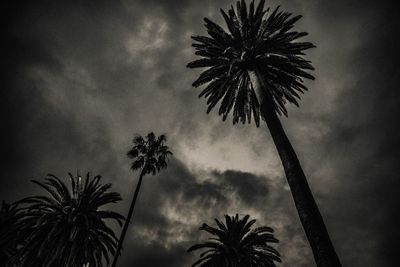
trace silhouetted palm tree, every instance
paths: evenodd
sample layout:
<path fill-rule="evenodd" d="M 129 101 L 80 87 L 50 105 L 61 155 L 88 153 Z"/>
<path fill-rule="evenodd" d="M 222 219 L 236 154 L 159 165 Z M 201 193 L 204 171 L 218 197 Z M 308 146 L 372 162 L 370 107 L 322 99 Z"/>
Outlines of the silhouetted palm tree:
<path fill-rule="evenodd" d="M 100 175 L 90 179 L 89 172 L 83 182 L 80 176 L 74 177 L 70 174 L 72 194 L 61 180 L 50 173 L 44 182 L 32 181 L 46 190 L 49 196 L 31 196 L 18 202 L 23 205 L 24 215 L 19 226 L 25 229 L 29 229 L 30 233 L 25 245 L 21 250 L 19 256 L 23 266 L 36 267 L 56 266 L 81 267 L 87 264 L 91 266 L 102 266 L 103 258 L 109 264 L 109 253 L 114 254 L 118 240 L 112 229 L 105 224 L 104 219 L 112 219 L 117 221 L 121 227 L 124 216 L 112 211 L 99 210 L 106 204 L 115 203 L 121 199 L 120 194 L 113 192 L 106 192 L 111 188 L 111 184 L 100 184 Z"/>
<path fill-rule="evenodd" d="M 244 0 L 237 2 L 236 12 L 233 6 L 227 13 L 221 10 L 227 26 L 229 33 L 207 18 L 204 19 L 209 36 L 192 36 L 197 55 L 204 57 L 188 64 L 189 68 L 209 67 L 192 85 L 196 87 L 208 83 L 207 87 L 199 95 L 207 98 L 208 112 L 222 99 L 219 111 L 224 121 L 232 110 L 233 116 L 233 123 L 251 121 L 252 115 L 257 126 L 260 124 L 260 118 L 266 121 L 282 162 L 289 185 L 302 223 L 314 254 L 317 266 L 341 266 L 298 159 L 283 129 L 277 114 L 288 115 L 284 103 L 289 102 L 298 106 L 299 94 L 308 89 L 303 83 L 303 79 L 315 79 L 307 70 L 313 70 L 311 62 L 304 59 L 304 50 L 315 47 L 312 43 L 295 41 L 308 33 L 292 31 L 292 27 L 302 16 L 294 16 L 290 13 L 279 11 L 279 7 L 269 14 L 269 9 L 264 10 L 264 1 L 260 1 L 257 7 L 251 2 L 248 9 Z"/>
<path fill-rule="evenodd" d="M 248 221 L 249 215 L 244 216 L 241 220 L 237 214 L 231 217 L 225 214 L 225 224 L 216 218 L 217 228 L 204 224 L 199 229 L 214 235 L 210 240 L 193 246 L 188 249 L 188 253 L 197 250 L 206 250 L 200 254 L 200 259 L 193 264 L 192 267 L 250 267 L 254 266 L 263 267 L 272 267 L 276 266 L 274 261 L 281 262 L 280 255 L 276 250 L 267 243 L 277 243 L 278 241 L 273 235 L 273 229 L 268 227 L 261 227 L 251 230 L 252 225 L 257 221 L 253 220 Z"/>
<path fill-rule="evenodd" d="M 139 193 L 143 177 L 147 174 L 151 174 L 154 175 L 162 169 L 167 167 L 168 157 L 173 154 L 169 151 L 169 147 L 165 145 L 167 139 L 165 134 L 161 135 L 157 138 L 153 132 L 151 132 L 144 138 L 141 136 L 134 137 L 133 142 L 134 146 L 128 151 L 127 156 L 134 160 L 131 165 L 132 171 L 140 170 L 139 178 L 129 210 L 126 222 L 125 223 L 119 240 L 118 247 L 112 266 L 115 267 L 117 262 L 128 227 L 133 214 L 134 209 L 138 194 Z"/>
<path fill-rule="evenodd" d="M 17 251 L 17 246 L 21 244 L 21 241 L 18 234 L 19 230 L 18 226 L 18 222 L 21 216 L 21 214 L 17 208 L 17 205 L 13 204 L 9 204 L 2 200 L 2 204 L 0 212 L 0 266 L 11 266 L 10 259 L 16 255 Z"/>

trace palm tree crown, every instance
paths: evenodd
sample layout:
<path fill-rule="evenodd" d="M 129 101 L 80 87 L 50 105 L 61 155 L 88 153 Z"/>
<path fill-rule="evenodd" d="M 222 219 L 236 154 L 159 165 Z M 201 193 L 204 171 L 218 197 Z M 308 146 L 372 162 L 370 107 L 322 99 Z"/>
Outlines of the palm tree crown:
<path fill-rule="evenodd" d="M 253 219 L 249 221 L 249 214 L 240 219 L 236 213 L 236 216 L 232 216 L 225 215 L 225 224 L 215 218 L 218 228 L 203 224 L 200 229 L 209 233 L 215 237 L 211 238 L 206 242 L 192 246 L 188 249 L 188 253 L 198 249 L 206 250 L 200 254 L 200 259 L 193 264 L 192 267 L 249 267 L 253 266 L 266 267 L 275 267 L 274 261 L 281 262 L 280 255 L 274 248 L 268 245 L 268 243 L 277 243 L 278 241 L 273 235 L 273 229 L 268 227 L 261 227 L 251 230 L 252 225 L 257 221 Z"/>
<path fill-rule="evenodd" d="M 31 231 L 26 244 L 20 253 L 22 266 L 64 266 L 81 267 L 88 263 L 92 266 L 102 266 L 103 256 L 108 265 L 109 259 L 109 253 L 114 254 L 117 243 L 117 238 L 112 229 L 105 224 L 104 219 L 114 219 L 121 225 L 125 218 L 117 212 L 100 210 L 104 204 L 115 203 L 121 199 L 120 194 L 113 192 L 106 192 L 111 188 L 111 184 L 100 184 L 100 175 L 90 179 L 89 172 L 83 182 L 81 176 L 75 177 L 69 174 L 72 188 L 72 194 L 61 180 L 50 173 L 44 182 L 32 181 L 46 190 L 49 196 L 32 196 L 19 201 L 24 207 L 24 216 L 21 221 L 21 227 Z"/>
<path fill-rule="evenodd" d="M 295 24 L 302 16 L 294 16 L 290 13 L 279 11 L 279 5 L 271 14 L 268 9 L 264 10 L 264 0 L 260 1 L 257 7 L 251 2 L 247 9 L 246 1 L 237 1 L 236 9 L 232 6 L 228 12 L 221 10 L 229 32 L 207 18 L 204 19 L 209 36 L 192 36 L 194 46 L 196 50 L 195 54 L 203 57 L 188 64 L 189 68 L 209 67 L 192 85 L 196 87 L 208 83 L 205 89 L 200 93 L 199 97 L 203 96 L 207 98 L 208 112 L 222 99 L 219 111 L 224 121 L 233 109 L 233 123 L 251 121 L 252 113 L 257 127 L 260 122 L 260 107 L 263 95 L 268 94 L 271 99 L 271 108 L 279 114 L 288 115 L 285 106 L 286 100 L 298 106 L 296 98 L 300 99 L 299 94 L 308 89 L 303 85 L 303 78 L 314 79 L 306 70 L 313 70 L 311 63 L 303 58 L 304 51 L 315 46 L 309 42 L 296 42 L 295 40 L 308 34 L 291 30 Z M 260 92 L 252 85 L 250 71 L 256 72 L 258 77 L 261 77 L 265 85 Z"/>
<path fill-rule="evenodd" d="M 128 151 L 127 155 L 134 160 L 131 166 L 132 170 L 136 170 L 141 169 L 143 175 L 150 174 L 154 175 L 162 169 L 167 167 L 167 163 L 168 157 L 173 154 L 169 151 L 169 147 L 165 145 L 166 139 L 166 135 L 162 134 L 157 139 L 153 131 L 144 138 L 141 136 L 136 136 L 133 140 L 134 146 Z"/>

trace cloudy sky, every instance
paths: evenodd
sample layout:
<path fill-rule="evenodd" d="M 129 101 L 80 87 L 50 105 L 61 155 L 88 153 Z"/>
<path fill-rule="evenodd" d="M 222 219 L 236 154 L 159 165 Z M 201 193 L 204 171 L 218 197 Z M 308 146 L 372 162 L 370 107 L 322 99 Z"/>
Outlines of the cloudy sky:
<path fill-rule="evenodd" d="M 167 133 L 174 156 L 167 170 L 154 177 L 146 177 L 140 195 L 132 226 L 128 233 L 120 266 L 165 267 L 188 266 L 196 257 L 185 252 L 189 246 L 204 238 L 197 229 L 200 225 L 224 214 L 249 214 L 258 220 L 258 225 L 269 225 L 275 229 L 283 259 L 282 267 L 296 266 L 303 267 L 315 266 L 295 209 L 280 162 L 266 126 L 242 125 L 234 126 L 229 122 L 223 123 L 214 111 L 207 116 L 205 101 L 197 98 L 199 91 L 190 86 L 199 72 L 184 68 L 194 58 L 189 35 L 204 33 L 202 18 L 206 16 L 221 23 L 219 8 L 228 8 L 233 1 L 210 1 L 137 0 L 133 1 L 108 1 L 85 4 L 45 1 L 11 7 L 2 16 L 3 33 L 6 37 L 2 58 L 6 78 L 2 87 L 2 130 L 3 154 L 0 187 L 0 198 L 12 201 L 41 191 L 28 181 L 43 178 L 49 172 L 64 178 L 69 170 L 101 174 L 105 182 L 113 182 L 114 190 L 120 192 L 125 200 L 112 208 L 126 213 L 138 174 L 129 171 L 129 161 L 125 155 L 135 134 Z M 307 54 L 316 68 L 316 81 L 307 83 L 310 90 L 303 98 L 300 109 L 289 107 L 289 118 L 282 121 L 302 164 L 343 266 L 396 266 L 399 235 L 399 154 L 400 135 L 398 120 L 400 96 L 396 79 L 400 76 L 400 69 L 397 63 L 399 40 L 399 22 L 394 18 L 395 8 L 384 1 L 275 0 L 266 2 L 303 16 L 296 29 L 309 32 L 308 39 L 318 46 Z"/>

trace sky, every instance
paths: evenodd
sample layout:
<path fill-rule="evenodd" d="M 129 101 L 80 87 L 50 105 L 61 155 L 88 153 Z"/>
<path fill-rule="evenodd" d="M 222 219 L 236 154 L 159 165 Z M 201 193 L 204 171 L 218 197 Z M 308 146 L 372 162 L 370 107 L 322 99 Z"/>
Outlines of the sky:
<path fill-rule="evenodd" d="M 216 111 L 206 115 L 206 101 L 197 97 L 201 90 L 190 85 L 201 71 L 187 69 L 186 64 L 195 58 L 189 37 L 194 34 L 205 34 L 203 16 L 222 24 L 219 8 L 227 9 L 234 1 L 218 1 L 126 0 L 79 3 L 75 1 L 37 1 L 33 4 L 13 4 L 2 18 L 4 45 L 2 59 L 4 78 L 1 101 L 3 153 L 0 186 L 0 198 L 12 202 L 28 195 L 43 193 L 30 179 L 44 179 L 48 172 L 66 179 L 68 171 L 103 175 L 103 182 L 111 182 L 114 190 L 122 195 L 123 201 L 108 207 L 126 214 L 139 175 L 130 170 L 130 162 L 126 155 L 132 144 L 132 136 L 153 131 L 157 134 L 167 133 L 169 145 L 174 154 L 167 169 L 156 176 L 146 176 L 140 194 L 121 260 L 121 266 L 164 267 L 189 266 L 199 255 L 185 253 L 188 247 L 206 238 L 198 229 L 204 222 L 212 224 L 214 218 L 223 218 L 224 214 L 249 214 L 257 220 L 257 226 L 266 225 L 274 228 L 283 262 L 277 266 L 315 267 L 310 249 L 299 221 L 280 161 L 266 125 L 232 125 L 230 121 L 222 122 Z M 315 81 L 307 82 L 309 90 L 302 98 L 300 108 L 288 106 L 289 117 L 281 120 L 298 155 L 343 266 L 397 266 L 400 217 L 397 210 L 400 203 L 399 160 L 400 131 L 398 121 L 400 95 L 396 78 L 400 77 L 400 69 L 396 61 L 399 46 L 399 24 L 395 19 L 395 8 L 387 1 L 280 0 L 266 2 L 271 8 L 280 5 L 284 9 L 304 16 L 295 29 L 310 33 L 306 38 L 317 46 L 306 54 L 315 67 Z"/>

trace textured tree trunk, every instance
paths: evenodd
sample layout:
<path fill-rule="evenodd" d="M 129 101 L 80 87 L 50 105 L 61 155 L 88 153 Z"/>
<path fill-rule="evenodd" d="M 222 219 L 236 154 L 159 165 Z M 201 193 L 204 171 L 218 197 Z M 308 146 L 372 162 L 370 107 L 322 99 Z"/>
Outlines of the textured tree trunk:
<path fill-rule="evenodd" d="M 132 217 L 135 205 L 139 192 L 144 174 L 141 172 L 135 191 L 129 210 L 128 215 L 123 228 L 120 236 L 116 253 L 113 260 L 112 267 L 116 267 L 117 261 L 119 256 L 121 252 L 123 242 L 126 235 L 127 230 Z"/>
<path fill-rule="evenodd" d="M 296 154 L 286 134 L 274 109 L 271 96 L 267 93 L 263 93 L 264 85 L 260 75 L 255 71 L 251 71 L 249 74 L 254 90 L 255 89 L 257 96 L 262 101 L 261 110 L 279 154 L 294 201 L 303 227 L 313 252 L 315 261 L 318 267 L 340 267 L 341 264 L 333 246 L 323 220 L 308 184 Z"/>

